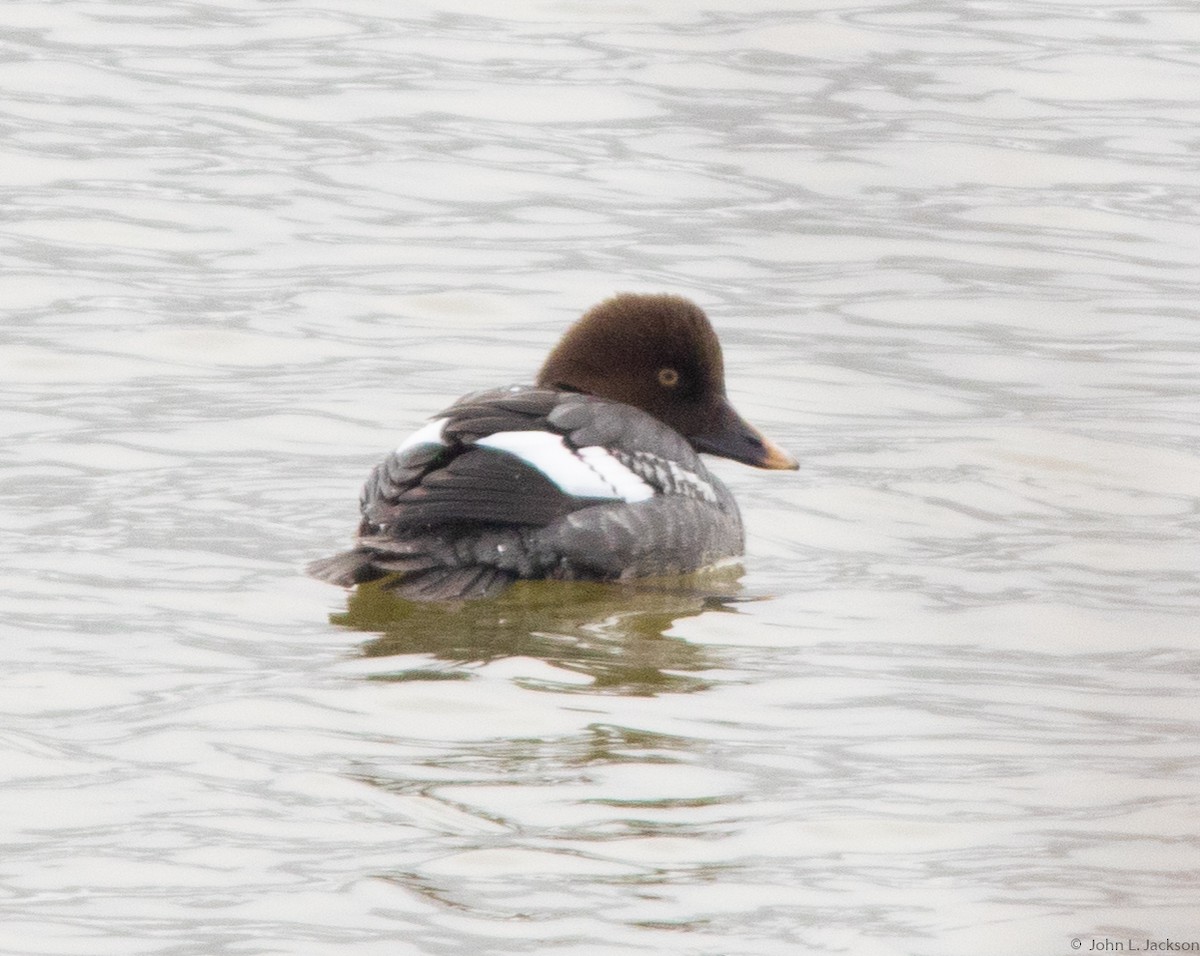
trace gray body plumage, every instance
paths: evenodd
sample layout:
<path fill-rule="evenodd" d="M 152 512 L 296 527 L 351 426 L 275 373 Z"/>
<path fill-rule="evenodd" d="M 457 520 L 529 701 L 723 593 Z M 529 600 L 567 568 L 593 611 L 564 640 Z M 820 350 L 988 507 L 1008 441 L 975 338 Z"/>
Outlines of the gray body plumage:
<path fill-rule="evenodd" d="M 403 596 L 419 600 L 449 600 L 488 596 L 517 580 L 538 578 L 612 580 L 692 572 L 743 552 L 743 529 L 737 506 L 728 489 L 711 474 L 686 440 L 659 420 L 631 406 L 588 395 L 536 387 L 516 387 L 469 395 L 438 416 L 443 425 L 429 439 L 402 446 L 377 466 L 363 488 L 358 541 L 354 549 L 313 564 L 311 572 L 343 587 L 381 578 Z M 531 457 L 524 459 L 504 449 L 518 432 L 544 432 L 557 458 L 589 479 L 582 493 Z"/>

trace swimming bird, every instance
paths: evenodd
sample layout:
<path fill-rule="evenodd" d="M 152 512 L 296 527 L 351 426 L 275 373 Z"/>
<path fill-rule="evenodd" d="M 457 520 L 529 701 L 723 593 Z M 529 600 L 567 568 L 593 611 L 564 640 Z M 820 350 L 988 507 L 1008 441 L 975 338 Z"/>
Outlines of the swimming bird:
<path fill-rule="evenodd" d="M 769 469 L 796 469 L 798 462 L 738 415 L 726 396 L 721 346 L 704 311 L 676 294 L 625 294 L 616 295 L 589 310 L 569 329 L 544 362 L 533 385 L 516 385 L 467 394 L 415 432 L 373 470 L 360 496 L 361 520 L 354 548 L 309 565 L 313 576 L 346 587 L 375 580 L 412 601 L 450 601 L 493 596 L 519 579 L 618 580 L 689 573 L 743 553 L 745 535 L 738 507 L 727 487 L 704 466 L 702 452 Z"/>

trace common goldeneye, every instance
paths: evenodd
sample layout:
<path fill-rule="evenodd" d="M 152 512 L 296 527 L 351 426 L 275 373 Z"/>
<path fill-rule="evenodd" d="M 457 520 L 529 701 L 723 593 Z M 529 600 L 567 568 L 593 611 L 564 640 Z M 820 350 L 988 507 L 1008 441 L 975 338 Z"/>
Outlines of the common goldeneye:
<path fill-rule="evenodd" d="M 763 468 L 795 469 L 797 462 L 740 417 L 726 398 L 721 346 L 704 312 L 689 300 L 673 295 L 620 294 L 589 310 L 567 333 L 546 359 L 533 386 L 513 386 L 467 395 L 418 430 L 375 468 L 363 489 L 356 547 L 309 566 L 314 576 L 345 587 L 382 578 L 386 587 L 412 600 L 454 600 L 492 596 L 519 579 L 615 580 L 692 572 L 743 552 L 744 536 L 739 510 L 730 492 L 705 466 L 696 452 L 705 452 Z"/>

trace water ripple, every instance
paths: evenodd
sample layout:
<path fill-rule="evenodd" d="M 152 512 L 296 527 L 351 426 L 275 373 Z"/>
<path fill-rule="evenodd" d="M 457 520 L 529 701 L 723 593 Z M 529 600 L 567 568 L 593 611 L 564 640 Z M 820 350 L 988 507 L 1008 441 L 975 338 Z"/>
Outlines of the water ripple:
<path fill-rule="evenodd" d="M 6 841 L 3 951 L 17 953 L 547 953 L 898 954 L 1053 952 L 1106 939 L 1197 939 L 1196 884 L 1198 531 L 1196 71 L 1200 21 L 1188 4 L 836 3 L 797 8 L 523 0 L 499 13 L 455 0 L 397 12 L 360 0 L 338 5 L 9 1 L 5 8 L 0 359 L 0 521 Z M 470 388 L 525 379 L 577 311 L 617 289 L 667 289 L 698 298 L 725 341 L 730 394 L 743 412 L 803 459 L 795 477 L 715 464 L 742 501 L 750 537 L 744 570 L 671 587 L 523 590 L 496 606 L 419 612 L 367 591 L 351 598 L 302 577 L 303 563 L 348 539 L 364 474 L 397 437 Z"/>

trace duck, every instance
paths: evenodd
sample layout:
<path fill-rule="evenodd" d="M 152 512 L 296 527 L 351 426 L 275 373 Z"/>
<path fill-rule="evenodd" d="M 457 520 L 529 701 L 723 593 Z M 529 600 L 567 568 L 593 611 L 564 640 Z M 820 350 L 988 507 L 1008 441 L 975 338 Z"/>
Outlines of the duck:
<path fill-rule="evenodd" d="M 707 314 L 691 300 L 677 295 L 620 293 L 591 308 L 570 327 L 542 364 L 533 384 L 513 385 L 469 393 L 419 428 L 373 469 L 360 495 L 361 518 L 353 548 L 309 565 L 314 577 L 347 588 L 373 581 L 409 601 L 450 602 L 494 597 L 519 580 L 619 581 L 693 573 L 744 554 L 743 522 L 733 494 L 699 457 L 705 453 L 764 469 L 797 469 L 798 461 L 737 414 L 726 394 L 722 348 Z"/>

